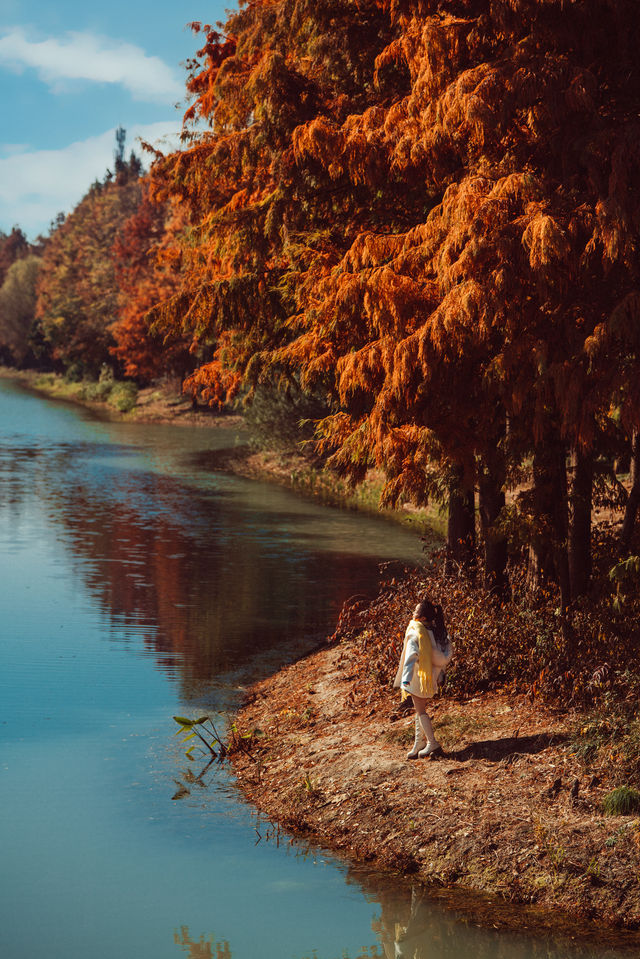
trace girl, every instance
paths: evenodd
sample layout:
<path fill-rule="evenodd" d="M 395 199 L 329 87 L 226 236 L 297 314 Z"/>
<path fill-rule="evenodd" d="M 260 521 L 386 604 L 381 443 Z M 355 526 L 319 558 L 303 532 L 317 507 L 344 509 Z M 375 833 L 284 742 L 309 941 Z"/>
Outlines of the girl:
<path fill-rule="evenodd" d="M 431 721 L 426 711 L 427 701 L 435 694 L 439 681 L 443 675 L 444 669 L 452 659 L 454 650 L 445 628 L 442 606 L 435 606 L 429 599 L 424 599 L 417 605 L 406 631 L 400 663 L 394 683 L 394 688 L 400 688 L 403 700 L 411 696 L 415 712 L 415 736 L 414 745 L 407 755 L 408 759 L 428 757 L 442 749 L 436 739 Z"/>

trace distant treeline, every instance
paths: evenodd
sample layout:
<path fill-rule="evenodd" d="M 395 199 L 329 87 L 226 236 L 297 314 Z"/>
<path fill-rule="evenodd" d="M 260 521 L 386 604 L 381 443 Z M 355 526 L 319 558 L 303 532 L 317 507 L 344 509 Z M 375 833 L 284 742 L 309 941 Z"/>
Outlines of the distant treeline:
<path fill-rule="evenodd" d="M 230 15 L 219 30 L 193 23 L 202 45 L 189 63 L 183 148 L 166 156 L 157 152 L 144 176 L 136 156 L 124 159 L 124 135 L 119 132 L 115 168 L 33 249 L 17 231 L 0 239 L 0 337 L 6 361 L 57 368 L 71 376 L 96 376 L 104 364 L 142 384 L 167 374 L 179 376 L 195 401 L 220 406 L 253 397 L 273 412 L 273 422 L 312 419 L 316 453 L 357 482 L 373 466 L 386 472 L 385 503 L 441 501 L 449 507 L 449 567 L 481 568 L 488 591 L 508 597 L 510 556 L 528 554 L 528 583 L 556 582 L 563 612 L 591 587 L 593 504 L 626 509 L 618 558 L 629 555 L 640 493 L 640 306 L 638 243 L 640 224 L 640 75 L 636 63 L 640 26 L 632 0 L 464 0 L 379 2 L 259 0 Z"/>

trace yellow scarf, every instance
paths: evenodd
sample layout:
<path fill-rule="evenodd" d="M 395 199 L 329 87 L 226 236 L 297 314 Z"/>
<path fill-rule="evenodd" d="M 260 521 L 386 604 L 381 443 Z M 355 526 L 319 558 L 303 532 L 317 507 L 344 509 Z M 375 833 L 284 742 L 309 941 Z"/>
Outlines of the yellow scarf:
<path fill-rule="evenodd" d="M 427 629 L 422 622 L 416 620 L 412 620 L 409 625 L 408 629 L 413 625 L 417 630 L 419 637 L 419 653 L 417 667 L 417 673 L 420 683 L 421 691 L 426 699 L 434 696 L 435 692 L 433 680 L 432 649 L 431 640 Z M 402 700 L 404 700 L 409 694 L 402 690 Z"/>

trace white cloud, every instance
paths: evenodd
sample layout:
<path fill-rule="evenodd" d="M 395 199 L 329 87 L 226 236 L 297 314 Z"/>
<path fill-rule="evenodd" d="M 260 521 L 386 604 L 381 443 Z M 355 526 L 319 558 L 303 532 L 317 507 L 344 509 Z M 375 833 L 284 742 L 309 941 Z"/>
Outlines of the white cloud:
<path fill-rule="evenodd" d="M 139 46 L 123 41 L 117 41 L 87 32 L 69 32 L 62 38 L 35 39 L 28 37 L 23 27 L 16 27 L 0 35 L 0 64 L 19 71 L 29 68 L 36 70 L 42 80 L 56 91 L 64 90 L 69 81 L 80 81 L 121 85 L 127 89 L 136 100 L 172 103 L 184 97 L 184 87 L 177 74 L 158 57 L 147 55 Z"/>
<path fill-rule="evenodd" d="M 0 228 L 6 232 L 17 223 L 31 240 L 41 233 L 46 233 L 51 222 L 59 212 L 70 213 L 93 182 L 104 177 L 107 168 L 113 169 L 115 128 L 97 136 L 73 143 L 63 149 L 21 152 L 0 158 Z M 136 138 L 143 139 L 165 152 L 179 147 L 179 132 L 174 120 L 127 128 L 128 140 L 125 153 L 133 147 L 145 162 Z"/>
<path fill-rule="evenodd" d="M 26 143 L 16 143 L 12 144 L 8 143 L 0 144 L 0 151 L 6 156 L 27 152 L 30 146 Z"/>

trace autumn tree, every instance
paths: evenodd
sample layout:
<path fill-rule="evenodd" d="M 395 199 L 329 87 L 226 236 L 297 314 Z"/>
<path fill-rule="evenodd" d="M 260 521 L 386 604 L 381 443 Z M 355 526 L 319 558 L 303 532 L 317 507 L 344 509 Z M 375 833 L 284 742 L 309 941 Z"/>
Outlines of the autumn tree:
<path fill-rule="evenodd" d="M 29 353 L 32 330 L 35 316 L 36 298 L 36 284 L 41 262 L 40 258 L 32 254 L 17 258 L 9 268 L 0 290 L 0 344 L 8 350 L 14 363 L 18 366 L 23 365 Z"/>
<path fill-rule="evenodd" d="M 128 175 L 113 179 L 110 174 L 101 182 L 96 182 L 69 215 L 57 225 L 47 241 L 42 260 L 36 313 L 41 332 L 54 361 L 65 371 L 96 376 L 104 363 L 110 362 L 113 342 L 111 327 L 118 315 L 118 296 L 114 260 L 114 244 L 124 224 L 140 204 L 139 162 L 135 162 Z"/>
<path fill-rule="evenodd" d="M 184 228 L 182 207 L 174 203 L 155 203 L 150 198 L 147 184 L 143 182 L 141 203 L 136 210 L 124 224 L 114 243 L 115 276 L 118 290 L 118 318 L 110 329 L 115 342 L 110 351 L 119 361 L 125 375 L 143 383 L 149 383 L 163 375 L 175 375 L 182 379 L 187 372 L 192 372 L 195 363 L 188 351 L 188 341 L 178 333 L 166 332 L 163 336 L 153 331 L 149 318 L 150 311 L 159 303 L 170 298 L 179 287 L 182 258 L 177 240 Z"/>
<path fill-rule="evenodd" d="M 0 231 L 0 287 L 4 281 L 7 273 L 12 264 L 20 258 L 36 252 L 28 241 L 20 227 L 14 226 L 9 234 Z"/>
<path fill-rule="evenodd" d="M 317 426 L 335 467 L 359 480 L 372 465 L 387 472 L 386 503 L 442 499 L 449 504 L 449 560 L 465 562 L 474 552 L 473 506 L 478 489 L 486 585 L 500 594 L 507 590 L 505 490 L 522 480 L 522 463 L 531 460 L 531 488 L 517 500 L 518 530 L 530 547 L 532 582 L 547 574 L 560 582 L 563 608 L 588 588 L 593 472 L 614 393 L 622 397 L 629 438 L 639 425 L 633 384 L 638 222 L 638 72 L 633 65 L 639 30 L 630 0 L 424 0 L 416 2 L 311 5 L 303 0 L 262 0 L 229 17 L 222 33 L 205 29 L 206 43 L 192 63 L 188 87 L 194 99 L 188 118 L 208 121 L 211 131 L 193 136 L 183 152 L 158 160 L 152 173 L 153 191 L 184 203 L 190 226 L 182 241 L 183 285 L 155 314 L 158 326 L 185 334 L 212 357 L 194 373 L 189 385 L 207 401 L 219 402 L 244 383 L 267 377 L 295 378 L 306 391 L 323 391 L 333 409 Z M 623 376 L 612 376 L 621 319 L 627 317 Z"/>
<path fill-rule="evenodd" d="M 155 314 L 158 329 L 178 329 L 191 336 L 192 350 L 209 352 L 209 358 L 188 381 L 187 387 L 204 402 L 217 403 L 234 396 L 242 381 L 255 383 L 264 370 L 263 356 L 286 336 L 287 318 L 295 308 L 297 276 L 307 266 L 309 234 L 331 255 L 334 248 L 344 249 L 359 230 L 358 220 L 371 198 L 370 192 L 346 179 L 337 185 L 319 164 L 309 171 L 296 165 L 293 135 L 296 128 L 319 114 L 343 119 L 367 103 L 365 78 L 372 72 L 376 44 L 383 42 L 386 20 L 375 3 L 362 4 L 356 18 L 351 4 L 339 1 L 320 5 L 290 0 L 284 3 L 251 4 L 229 18 L 223 33 L 204 27 L 205 43 L 190 65 L 188 89 L 194 101 L 185 119 L 209 123 L 210 132 L 193 135 L 185 150 L 158 161 L 151 172 L 153 188 L 158 198 L 175 197 L 189 213 L 190 227 L 182 244 L 183 282 L 181 290 Z M 391 198 L 383 196 L 372 206 L 383 220 L 391 213 Z"/>
<path fill-rule="evenodd" d="M 425 195 L 442 197 L 409 231 L 364 231 L 335 267 L 300 279 L 300 337 L 285 349 L 289 357 L 303 356 L 310 381 L 317 366 L 335 366 L 342 409 L 323 424 L 324 434 L 336 450 L 335 462 L 347 471 L 374 462 L 391 474 L 386 496 L 392 500 L 407 493 L 415 500 L 429 495 L 429 471 L 435 446 L 459 478 L 457 500 L 479 485 L 486 545 L 496 544 L 507 472 L 533 455 L 533 489 L 527 510 L 533 559 L 538 572 L 543 564 L 560 581 L 564 606 L 588 587 L 592 459 L 598 449 L 599 419 L 606 415 L 611 396 L 611 377 L 590 361 L 589 338 L 635 290 L 638 207 L 638 126 L 634 108 L 639 93 L 628 24 L 634 21 L 630 4 L 604 2 L 524 2 L 401 4 L 389 15 L 397 33 L 375 64 L 401 63 L 411 76 L 411 92 L 378 110 L 351 117 L 340 128 L 314 122 L 296 132 L 299 163 L 325 155 L 327 166 L 359 178 L 372 142 L 378 147 L 380 189 L 393 177 L 424 184 Z M 637 422 L 638 406 L 629 405 L 629 422 Z M 570 488 L 566 477 L 569 454 L 574 472 Z M 490 576 L 501 586 L 502 572 L 497 567 Z"/>

